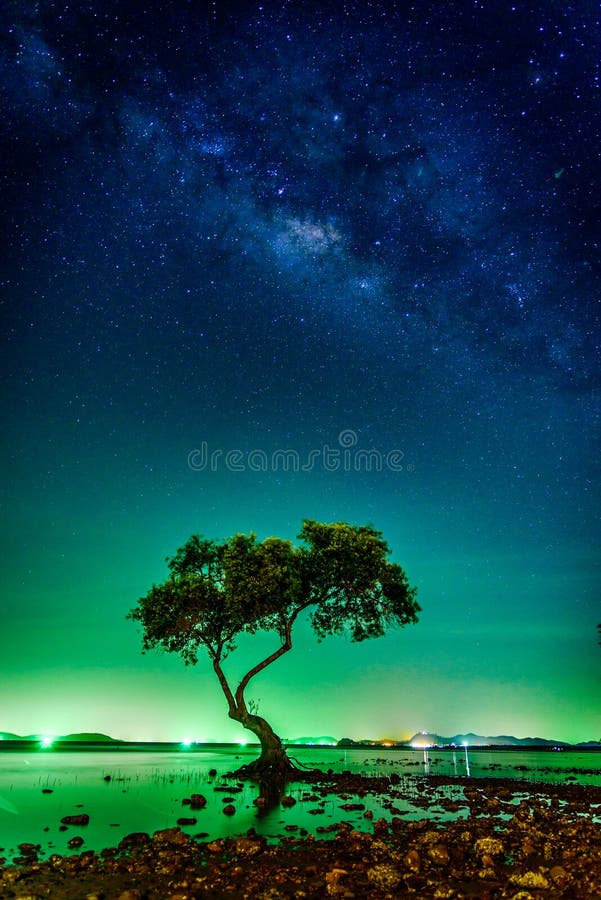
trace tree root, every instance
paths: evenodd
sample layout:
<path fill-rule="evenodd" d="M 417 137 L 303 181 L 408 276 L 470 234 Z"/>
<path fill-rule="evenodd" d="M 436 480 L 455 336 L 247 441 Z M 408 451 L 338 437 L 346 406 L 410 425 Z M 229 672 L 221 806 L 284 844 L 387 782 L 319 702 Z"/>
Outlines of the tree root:
<path fill-rule="evenodd" d="M 271 758 L 261 757 L 247 764 L 243 765 L 231 773 L 234 777 L 260 782 L 272 782 L 285 784 L 290 781 L 301 780 L 308 774 L 317 774 L 321 771 L 307 766 L 283 753 Z"/>

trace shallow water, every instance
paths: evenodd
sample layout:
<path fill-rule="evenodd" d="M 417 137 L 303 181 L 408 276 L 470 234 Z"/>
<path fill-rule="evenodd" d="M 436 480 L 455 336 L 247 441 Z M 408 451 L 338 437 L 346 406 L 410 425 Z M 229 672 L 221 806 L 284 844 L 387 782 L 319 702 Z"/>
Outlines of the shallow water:
<path fill-rule="evenodd" d="M 12 859 L 20 842 L 40 843 L 42 856 L 53 852 L 70 853 L 66 842 L 75 835 L 85 839 L 81 850 L 115 846 L 125 834 L 138 831 L 149 832 L 175 826 L 179 817 L 194 817 L 198 822 L 182 829 L 192 835 L 207 834 L 212 838 L 243 834 L 251 827 L 273 840 L 304 828 L 314 834 L 331 824 L 346 821 L 358 827 L 365 827 L 364 810 L 371 810 L 376 818 L 400 815 L 407 819 L 425 818 L 444 819 L 450 814 L 437 804 L 425 808 L 416 775 L 457 775 L 465 778 L 492 777 L 524 778 L 526 792 L 531 781 L 570 782 L 601 785 L 601 753 L 494 751 L 443 751 L 319 748 L 288 748 L 297 761 L 311 767 L 376 775 L 398 774 L 401 778 L 394 801 L 395 811 L 383 807 L 390 797 L 370 796 L 361 799 L 366 809 L 348 811 L 341 809 L 342 803 L 356 801 L 357 797 L 317 796 L 289 808 L 279 807 L 260 817 L 253 801 L 257 795 L 257 787 L 224 778 L 227 772 L 256 757 L 256 748 L 197 748 L 193 750 L 166 750 L 160 748 L 110 749 L 75 751 L 27 750 L 0 751 L 0 855 Z M 58 830 L 62 817 L 87 812 L 91 818 L 88 826 L 68 826 L 66 831 Z M 207 797 L 206 808 L 193 811 L 181 801 L 194 793 Z M 290 784 L 287 792 L 299 800 L 313 791 L 310 785 Z M 448 786 L 440 794 L 450 800 L 463 797 L 462 787 Z M 233 800 L 236 811 L 231 818 L 223 814 L 226 798 Z M 217 769 L 217 777 L 209 776 L 209 769 Z M 453 815 L 467 815 L 465 808 Z M 215 790 L 227 786 L 230 791 Z"/>

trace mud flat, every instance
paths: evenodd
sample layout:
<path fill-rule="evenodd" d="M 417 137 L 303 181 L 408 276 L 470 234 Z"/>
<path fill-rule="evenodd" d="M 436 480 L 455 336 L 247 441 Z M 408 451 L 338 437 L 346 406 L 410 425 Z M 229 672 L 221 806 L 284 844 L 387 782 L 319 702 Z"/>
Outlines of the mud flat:
<path fill-rule="evenodd" d="M 340 822 L 316 827 L 313 835 L 289 821 L 274 844 L 252 830 L 238 837 L 211 839 L 210 835 L 186 833 L 178 826 L 150 834 L 138 833 L 125 836 L 117 847 L 39 860 L 37 845 L 20 844 L 20 856 L 0 866 L 0 897 L 7 900 L 186 900 L 190 898 L 233 898 L 237 900 L 277 900 L 281 898 L 395 898 L 406 896 L 425 898 L 565 898 L 601 897 L 601 788 L 572 784 L 536 784 L 500 779 L 464 779 L 433 777 L 416 780 L 415 790 L 425 809 L 437 805 L 442 819 L 407 821 L 394 812 L 406 782 L 394 777 L 371 778 L 348 774 L 308 777 L 298 800 L 285 792 L 280 801 L 284 807 L 306 803 L 318 821 L 324 802 L 335 799 L 340 810 Z M 374 819 L 363 801 L 373 793 L 384 799 L 388 817 Z M 345 814 L 359 814 L 364 806 L 362 826 L 344 821 Z M 75 848 L 82 830 L 72 824 Z"/>

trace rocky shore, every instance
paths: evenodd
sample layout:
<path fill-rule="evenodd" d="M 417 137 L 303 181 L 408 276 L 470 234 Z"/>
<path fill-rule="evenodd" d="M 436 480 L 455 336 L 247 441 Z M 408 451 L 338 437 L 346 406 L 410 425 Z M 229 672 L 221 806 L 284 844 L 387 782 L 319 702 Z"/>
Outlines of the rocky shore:
<path fill-rule="evenodd" d="M 314 775 L 300 799 L 319 810 L 319 802 L 333 795 L 340 799 L 341 822 L 316 828 L 316 837 L 289 823 L 275 844 L 252 831 L 237 838 L 192 837 L 178 826 L 151 834 L 128 834 L 116 848 L 38 860 L 38 847 L 22 843 L 18 859 L 0 866 L 0 897 L 12 900 L 188 900 L 192 898 L 231 898 L 235 900 L 278 900 L 282 898 L 372 898 L 378 900 L 408 896 L 423 898 L 512 898 L 516 900 L 601 897 L 601 822 L 601 788 L 573 784 L 545 785 L 495 779 L 469 780 L 434 777 L 414 780 L 424 808 L 435 804 L 457 819 L 408 821 L 395 814 L 395 803 L 403 786 L 398 779 Z M 361 827 L 344 821 L 344 812 L 361 812 L 362 800 L 370 793 L 385 794 L 389 817 L 373 819 L 365 808 Z M 280 800 L 284 806 L 298 802 L 287 793 Z"/>

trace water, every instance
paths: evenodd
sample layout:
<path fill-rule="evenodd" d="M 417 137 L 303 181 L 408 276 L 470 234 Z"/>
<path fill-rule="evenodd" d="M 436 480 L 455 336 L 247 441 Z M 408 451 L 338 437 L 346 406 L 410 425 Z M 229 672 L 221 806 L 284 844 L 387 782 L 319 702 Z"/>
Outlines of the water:
<path fill-rule="evenodd" d="M 366 809 L 350 811 L 341 809 L 342 804 L 359 800 L 356 796 L 318 795 L 309 784 L 290 784 L 287 790 L 298 802 L 291 808 L 278 807 L 261 817 L 253 801 L 257 796 L 256 786 L 223 776 L 256 756 L 256 748 L 198 748 L 194 750 L 158 749 L 61 751 L 1 750 L 0 758 L 0 856 L 12 859 L 20 842 L 40 843 L 42 857 L 52 853 L 71 853 L 66 842 L 75 835 L 85 839 L 81 850 L 114 846 L 127 834 L 138 831 L 149 832 L 175 826 L 179 817 L 196 817 L 196 824 L 182 827 L 188 834 L 215 837 L 244 834 L 251 826 L 272 841 L 304 829 L 318 836 L 327 836 L 327 826 L 343 821 L 365 829 L 365 810 L 370 810 L 375 818 L 402 815 L 405 819 L 430 818 L 438 820 L 449 817 L 444 800 L 463 799 L 462 786 L 446 786 L 435 795 L 443 800 L 425 803 L 417 775 L 456 775 L 464 778 L 493 777 L 523 778 L 526 793 L 531 782 L 601 784 L 601 752 L 473 751 L 407 750 L 316 748 L 289 748 L 289 752 L 306 766 L 374 775 L 397 774 L 402 778 L 393 798 L 394 810 L 390 810 L 390 795 L 371 795 L 360 799 Z M 90 818 L 88 826 L 68 826 L 66 831 L 58 830 L 62 817 L 86 812 Z M 205 809 L 192 810 L 181 802 L 193 793 L 201 793 L 208 799 Z M 237 811 L 230 818 L 222 812 L 229 797 Z M 468 815 L 465 807 L 453 815 Z M 217 769 L 217 777 L 209 776 L 210 769 Z M 228 786 L 228 792 L 214 789 Z"/>

